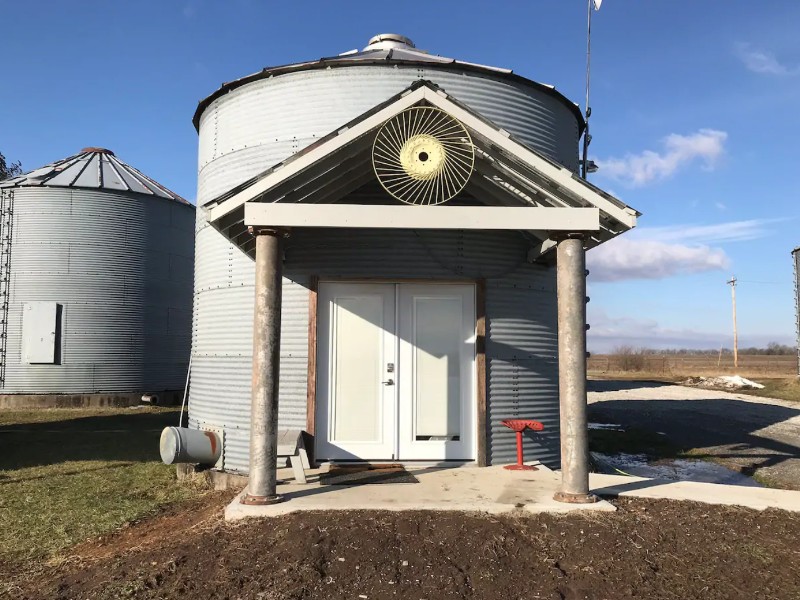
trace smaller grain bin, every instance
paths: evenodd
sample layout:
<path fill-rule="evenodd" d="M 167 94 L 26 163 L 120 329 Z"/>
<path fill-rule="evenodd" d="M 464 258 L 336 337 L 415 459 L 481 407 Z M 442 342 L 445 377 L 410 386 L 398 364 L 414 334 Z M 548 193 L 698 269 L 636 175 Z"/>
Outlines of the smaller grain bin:
<path fill-rule="evenodd" d="M 190 350 L 195 206 L 117 158 L 109 149 L 84 148 L 80 153 L 0 183 L 0 310 L 2 319 L 0 341 L 0 406 L 45 406 L 129 403 L 148 393 L 162 401 L 176 397 L 184 385 Z"/>

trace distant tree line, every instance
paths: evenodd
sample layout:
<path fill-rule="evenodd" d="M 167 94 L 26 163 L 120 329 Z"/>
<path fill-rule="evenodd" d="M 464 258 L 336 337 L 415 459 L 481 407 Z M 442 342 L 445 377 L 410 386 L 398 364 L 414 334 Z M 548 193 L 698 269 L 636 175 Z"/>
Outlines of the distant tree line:
<path fill-rule="evenodd" d="M 713 355 L 715 356 L 720 354 L 720 349 L 690 349 L 686 348 L 676 349 L 652 349 L 624 345 L 615 347 L 610 354 L 624 356 L 649 355 Z M 793 355 L 797 354 L 797 347 L 773 342 L 769 342 L 766 347 L 747 347 L 739 348 L 739 355 L 754 355 L 777 356 Z M 722 355 L 732 355 L 733 351 L 731 348 L 721 348 Z"/>

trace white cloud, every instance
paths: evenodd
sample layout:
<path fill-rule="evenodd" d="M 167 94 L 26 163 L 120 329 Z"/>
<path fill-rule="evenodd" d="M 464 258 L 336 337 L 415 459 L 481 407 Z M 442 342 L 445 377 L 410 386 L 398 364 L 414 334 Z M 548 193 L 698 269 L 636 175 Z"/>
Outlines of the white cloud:
<path fill-rule="evenodd" d="M 634 229 L 628 236 L 647 240 L 665 242 L 681 242 L 685 244 L 697 244 L 702 245 L 718 243 L 749 241 L 762 238 L 767 236 L 771 233 L 767 226 L 783 219 L 754 219 L 750 220 L 737 221 L 706 225 L 683 224 L 671 226 Z"/>
<path fill-rule="evenodd" d="M 718 348 L 722 345 L 732 348 L 732 334 L 728 332 L 715 332 L 686 329 L 677 329 L 661 326 L 655 319 L 641 319 L 629 316 L 617 317 L 610 316 L 601 308 L 591 307 L 590 303 L 588 318 L 591 327 L 588 333 L 588 347 L 591 352 L 598 353 L 610 352 L 619 346 L 625 345 L 655 349 L 679 348 L 702 349 Z M 739 347 L 763 347 L 773 341 L 793 345 L 795 340 L 790 334 L 770 334 L 747 335 L 740 338 Z"/>
<path fill-rule="evenodd" d="M 603 282 L 642 279 L 662 279 L 679 275 L 723 270 L 730 266 L 730 262 L 724 250 L 714 245 L 756 240 L 770 235 L 769 224 L 784 219 L 753 219 L 705 225 L 685 224 L 670 226 L 635 229 L 626 235 L 614 239 L 590 251 L 587 256 L 587 264 L 591 272 L 590 281 Z"/>
<path fill-rule="evenodd" d="M 724 150 L 724 145 L 728 136 L 726 132 L 710 129 L 702 129 L 697 132 L 689 135 L 671 134 L 663 139 L 663 152 L 646 150 L 638 154 L 628 154 L 622 158 L 596 159 L 597 163 L 603 176 L 619 181 L 631 187 L 639 187 L 649 183 L 667 178 L 686 165 L 699 160 L 706 169 L 713 169 Z"/>
<path fill-rule="evenodd" d="M 797 75 L 800 71 L 800 67 L 796 66 L 791 67 L 781 63 L 773 53 L 767 51 L 754 48 L 749 44 L 739 44 L 737 47 L 737 55 L 747 69 L 758 74 L 778 76 Z"/>
<path fill-rule="evenodd" d="M 723 250 L 706 246 L 690 246 L 682 244 L 672 244 L 653 240 L 631 239 L 627 237 L 618 237 L 590 251 L 587 256 L 587 264 L 590 271 L 590 282 L 605 282 L 638 279 L 662 279 L 678 275 L 726 269 L 730 262 Z"/>
<path fill-rule="evenodd" d="M 702 349 L 714 347 L 727 340 L 725 335 L 713 334 L 684 329 L 678 330 L 661 327 L 655 319 L 641 319 L 627 316 L 617 317 L 610 316 L 602 309 L 590 309 L 587 319 L 591 326 L 587 335 L 587 346 L 591 352 L 611 352 L 617 347 L 625 345 L 636 347 L 645 347 L 654 349 L 675 348 L 691 348 Z"/>

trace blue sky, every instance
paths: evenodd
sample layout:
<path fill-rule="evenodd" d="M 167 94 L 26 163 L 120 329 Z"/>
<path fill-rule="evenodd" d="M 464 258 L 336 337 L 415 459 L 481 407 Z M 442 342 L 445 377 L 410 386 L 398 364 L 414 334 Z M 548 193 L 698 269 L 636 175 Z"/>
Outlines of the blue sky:
<path fill-rule="evenodd" d="M 800 134 L 800 3 L 789 1 L 606 0 L 593 20 L 592 155 L 602 167 L 592 180 L 644 213 L 639 229 L 590 253 L 590 348 L 598 352 L 618 344 L 710 347 L 731 344 L 730 288 L 724 282 L 734 273 L 738 278 L 740 343 L 744 345 L 794 341 L 794 304 L 790 250 L 800 244 L 798 225 L 797 139 Z M 371 35 L 389 30 L 410 36 L 420 48 L 460 59 L 511 68 L 520 74 L 552 85 L 583 105 L 586 4 L 581 0 L 482 2 L 258 2 L 254 0 L 19 2 L 0 0 L 0 11 L 6 24 L 0 46 L 6 69 L 0 96 L 0 151 L 29 170 L 92 145 L 113 148 L 120 157 L 189 199 L 195 198 L 197 138 L 190 120 L 198 102 L 223 83 L 268 66 L 318 58 L 364 46 Z"/>

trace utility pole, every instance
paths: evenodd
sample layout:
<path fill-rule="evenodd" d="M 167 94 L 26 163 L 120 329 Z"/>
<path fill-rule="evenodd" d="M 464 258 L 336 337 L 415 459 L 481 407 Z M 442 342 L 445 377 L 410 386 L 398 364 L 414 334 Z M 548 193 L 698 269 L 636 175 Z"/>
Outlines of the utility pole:
<path fill-rule="evenodd" d="M 736 294 L 735 292 L 737 280 L 735 276 L 734 276 L 726 283 L 731 286 L 732 296 L 733 324 L 734 342 L 733 346 L 734 362 L 734 367 L 738 369 L 738 337 L 737 326 L 736 303 Z"/>

